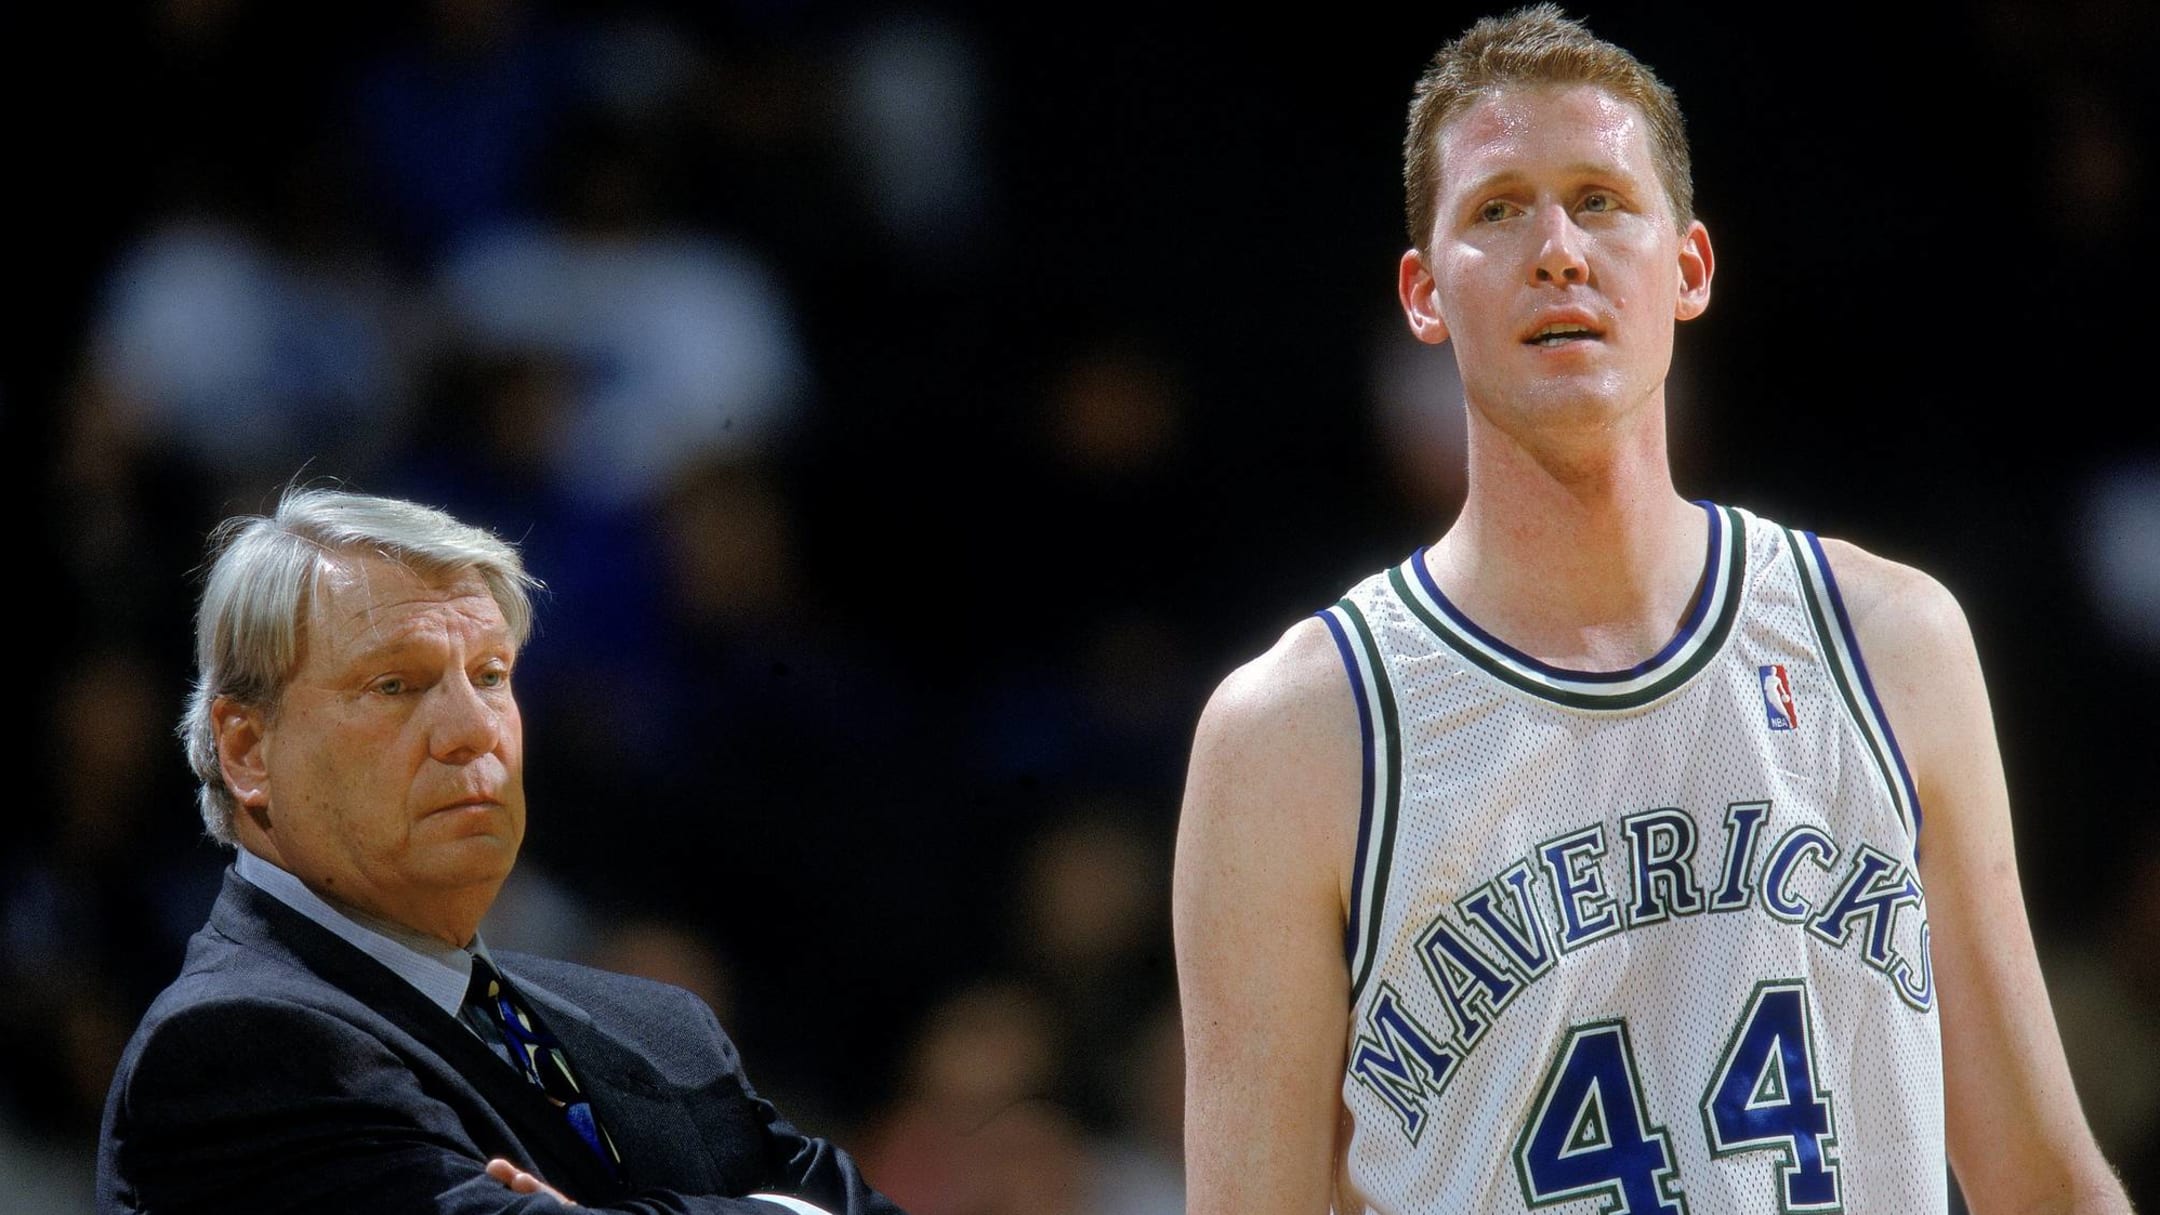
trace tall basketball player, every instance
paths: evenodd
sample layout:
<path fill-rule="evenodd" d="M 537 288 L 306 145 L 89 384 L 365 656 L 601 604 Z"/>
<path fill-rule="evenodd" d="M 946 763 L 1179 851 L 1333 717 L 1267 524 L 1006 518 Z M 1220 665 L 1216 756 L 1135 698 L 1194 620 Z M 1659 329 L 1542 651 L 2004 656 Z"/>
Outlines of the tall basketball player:
<path fill-rule="evenodd" d="M 1397 285 L 1410 330 L 1423 343 L 1452 342 L 1469 408 L 1469 494 L 1461 516 L 1433 546 L 1366 580 L 1223 683 L 1198 726 L 1178 846 L 1174 916 L 1188 1046 L 1188 1174 L 1195 1215 L 1451 1212 L 1943 1212 L 1947 1155 L 1975 1212 L 2127 1212 L 2128 1202 L 2094 1146 L 2068 1077 L 2022 905 L 2003 778 L 1975 648 L 1953 597 L 1923 573 L 1738 509 L 1681 499 L 1667 468 L 1664 389 L 1676 327 L 1710 303 L 1713 245 L 1691 210 L 1688 153 L 1672 93 L 1631 56 L 1542 5 L 1478 25 L 1438 55 L 1417 88 L 1406 151 L 1411 237 Z"/>

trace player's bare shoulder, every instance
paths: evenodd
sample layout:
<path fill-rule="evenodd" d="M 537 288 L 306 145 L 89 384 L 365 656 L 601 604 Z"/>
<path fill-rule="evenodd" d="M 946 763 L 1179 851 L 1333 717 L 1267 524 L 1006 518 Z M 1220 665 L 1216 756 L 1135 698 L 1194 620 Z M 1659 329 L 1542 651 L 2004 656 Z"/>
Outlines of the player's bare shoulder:
<path fill-rule="evenodd" d="M 1822 543 L 1872 682 L 1926 797 L 1929 780 L 1978 741 L 1988 719 L 1987 699 L 1971 631 L 1961 607 L 1950 590 L 1924 570 L 1876 555 L 1850 542 L 1825 538 Z"/>
<path fill-rule="evenodd" d="M 1357 726 L 1356 711 L 1339 653 L 1331 634 L 1317 617 L 1306 618 L 1291 628 L 1268 650 L 1231 673 L 1215 691 L 1201 719 L 1196 749 L 1210 742 L 1232 744 L 1263 742 L 1271 752 L 1318 742 L 1322 751 L 1346 751 L 1350 762 L 1356 763 Z"/>
<path fill-rule="evenodd" d="M 1339 651 L 1329 631 L 1318 618 L 1307 618 L 1285 632 L 1270 649 L 1232 672 L 1212 695 L 1196 731 L 1185 797 L 1184 830 L 1207 829 L 1214 818 L 1213 829 L 1235 837 L 1271 838 L 1290 849 L 1321 849 L 1304 856 L 1350 859 L 1354 843 L 1361 760 L 1358 714 Z"/>
<path fill-rule="evenodd" d="M 1969 646 L 1969 630 L 1955 597 L 1941 582 L 1918 568 L 1876 555 L 1851 542 L 1825 537 L 1821 542 L 1839 586 L 1840 596 L 1871 664 L 1879 656 L 1889 658 L 1889 652 L 1964 640 Z"/>

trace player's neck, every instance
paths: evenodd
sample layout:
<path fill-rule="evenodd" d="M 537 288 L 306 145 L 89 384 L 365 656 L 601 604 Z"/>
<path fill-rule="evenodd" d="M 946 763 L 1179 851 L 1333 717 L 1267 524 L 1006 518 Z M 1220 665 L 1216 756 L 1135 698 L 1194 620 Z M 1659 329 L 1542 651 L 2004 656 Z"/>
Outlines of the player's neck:
<path fill-rule="evenodd" d="M 1462 514 L 1427 557 L 1440 588 L 1482 627 L 1538 659 L 1577 669 L 1619 669 L 1641 662 L 1661 649 L 1688 611 L 1703 570 L 1708 521 L 1702 509 L 1682 499 L 1672 485 L 1659 410 L 1642 424 L 1597 443 L 1534 450 L 1472 415 L 1469 492 Z"/>

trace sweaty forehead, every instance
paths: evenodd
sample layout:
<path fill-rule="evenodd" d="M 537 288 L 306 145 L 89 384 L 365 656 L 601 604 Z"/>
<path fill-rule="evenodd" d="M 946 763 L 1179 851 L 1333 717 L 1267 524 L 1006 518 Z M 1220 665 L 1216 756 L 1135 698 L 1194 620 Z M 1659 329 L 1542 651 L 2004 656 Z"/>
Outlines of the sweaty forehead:
<path fill-rule="evenodd" d="M 1444 126 L 1438 136 L 1444 178 L 1457 182 L 1535 166 L 1540 159 L 1652 171 L 1646 121 L 1635 105 L 1596 85 L 1511 85 L 1485 92 Z"/>

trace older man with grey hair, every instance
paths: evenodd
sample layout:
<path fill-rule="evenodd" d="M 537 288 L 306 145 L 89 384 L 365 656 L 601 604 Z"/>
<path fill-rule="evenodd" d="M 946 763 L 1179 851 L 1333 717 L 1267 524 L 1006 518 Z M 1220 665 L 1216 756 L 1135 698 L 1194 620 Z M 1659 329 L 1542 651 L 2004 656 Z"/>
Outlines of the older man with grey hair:
<path fill-rule="evenodd" d="M 234 866 L 176 981 L 156 1000 L 129 1044 L 106 1103 L 97 1188 L 102 1211 L 540 1211 L 573 1202 L 625 1212 L 898 1212 L 866 1185 L 845 1153 L 795 1130 L 749 1087 L 736 1051 L 705 1004 L 675 988 L 545 959 L 488 950 L 477 928 L 514 865 L 525 829 L 521 722 L 511 677 L 531 625 L 533 580 L 512 548 L 491 534 L 418 504 L 321 489 L 288 492 L 271 516 L 228 519 L 217 531 L 197 628 L 198 677 L 181 726 L 209 835 L 235 850 Z"/>

